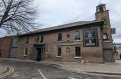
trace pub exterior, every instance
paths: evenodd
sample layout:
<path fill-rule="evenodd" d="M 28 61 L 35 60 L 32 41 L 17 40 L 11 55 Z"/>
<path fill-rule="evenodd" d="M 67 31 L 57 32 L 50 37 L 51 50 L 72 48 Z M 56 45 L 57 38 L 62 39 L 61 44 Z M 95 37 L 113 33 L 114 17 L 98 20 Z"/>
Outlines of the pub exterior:
<path fill-rule="evenodd" d="M 106 5 L 104 4 L 99 4 L 96 8 L 96 14 L 95 12 L 96 19 L 93 21 L 80 21 L 67 24 L 60 25 L 43 29 L 40 29 L 36 31 L 24 34 L 19 35 L 18 38 L 19 40 L 18 47 L 16 55 L 16 58 L 21 59 L 29 59 L 41 61 L 45 60 L 62 61 L 70 61 L 89 62 L 103 63 L 106 62 L 112 62 L 114 61 L 113 50 L 112 39 L 111 28 L 110 23 L 109 12 L 110 11 L 106 10 Z"/>

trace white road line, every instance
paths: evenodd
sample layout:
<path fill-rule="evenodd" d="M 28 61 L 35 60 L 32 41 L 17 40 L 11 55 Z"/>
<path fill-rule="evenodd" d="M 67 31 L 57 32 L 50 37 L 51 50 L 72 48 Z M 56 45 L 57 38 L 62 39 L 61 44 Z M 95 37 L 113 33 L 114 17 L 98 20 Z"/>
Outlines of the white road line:
<path fill-rule="evenodd" d="M 0 79 L 1 79 L 10 74 L 14 72 L 14 68 L 12 67 L 8 67 L 11 69 L 9 71 L 1 75 L 0 74 Z"/>
<path fill-rule="evenodd" d="M 76 79 L 78 78 L 68 77 L 70 79 Z"/>
<path fill-rule="evenodd" d="M 43 79 L 47 79 L 42 72 L 38 69 L 39 72 L 43 78 Z"/>

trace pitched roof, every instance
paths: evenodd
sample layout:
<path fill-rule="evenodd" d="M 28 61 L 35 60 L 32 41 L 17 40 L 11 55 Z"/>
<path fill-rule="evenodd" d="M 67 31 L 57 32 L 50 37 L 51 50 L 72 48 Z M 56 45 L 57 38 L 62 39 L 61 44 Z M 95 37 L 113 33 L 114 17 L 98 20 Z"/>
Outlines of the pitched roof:
<path fill-rule="evenodd" d="M 76 22 L 65 24 L 52 27 L 45 28 L 41 29 L 31 32 L 25 34 L 21 34 L 21 35 L 25 35 L 37 33 L 42 32 L 56 30 L 66 28 L 79 26 L 80 25 L 84 25 L 89 24 L 103 22 L 101 21 L 79 21 L 77 22 Z"/>

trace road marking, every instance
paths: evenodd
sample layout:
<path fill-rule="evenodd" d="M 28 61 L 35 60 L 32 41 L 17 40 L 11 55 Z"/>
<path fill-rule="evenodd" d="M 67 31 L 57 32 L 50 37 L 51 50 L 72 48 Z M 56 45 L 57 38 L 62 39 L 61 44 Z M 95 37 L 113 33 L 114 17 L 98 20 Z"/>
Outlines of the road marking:
<path fill-rule="evenodd" d="M 1 75 L 0 74 L 0 79 L 1 79 L 14 72 L 14 68 L 13 67 L 9 67 L 10 70 L 5 73 Z"/>
<path fill-rule="evenodd" d="M 39 72 L 43 78 L 43 79 L 47 79 L 42 72 L 38 69 Z"/>
<path fill-rule="evenodd" d="M 79 78 L 68 77 L 70 79 L 77 79 Z"/>

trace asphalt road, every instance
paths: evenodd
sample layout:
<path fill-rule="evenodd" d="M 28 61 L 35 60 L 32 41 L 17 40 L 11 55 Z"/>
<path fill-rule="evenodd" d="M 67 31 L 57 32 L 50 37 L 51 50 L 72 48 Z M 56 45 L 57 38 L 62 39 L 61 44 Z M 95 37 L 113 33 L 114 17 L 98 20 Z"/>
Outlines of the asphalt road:
<path fill-rule="evenodd" d="M 30 62 L 14 61 L 6 61 L 0 60 L 0 64 L 4 65 L 8 65 L 14 67 L 15 70 L 14 73 L 5 78 L 6 79 L 121 79 L 119 78 L 113 78 L 109 77 L 101 76 L 90 75 L 77 73 L 68 71 L 61 69 L 59 69 L 59 68 L 52 65 L 49 65 L 37 63 Z"/>

